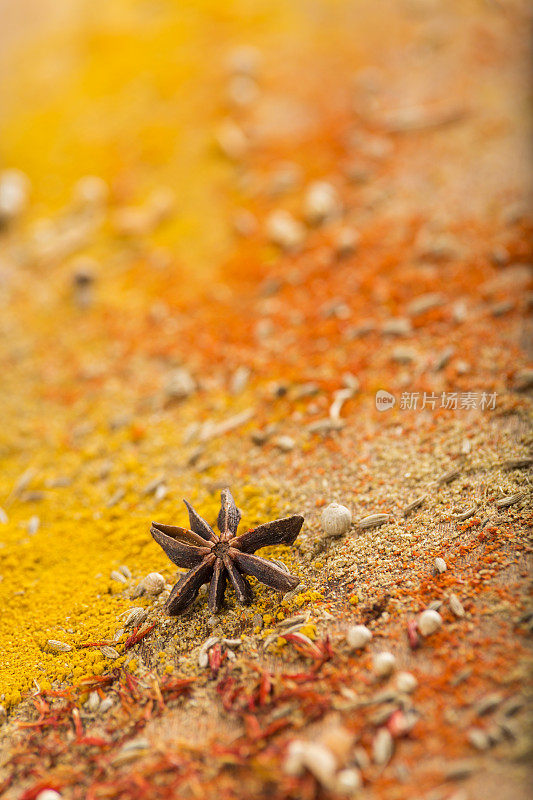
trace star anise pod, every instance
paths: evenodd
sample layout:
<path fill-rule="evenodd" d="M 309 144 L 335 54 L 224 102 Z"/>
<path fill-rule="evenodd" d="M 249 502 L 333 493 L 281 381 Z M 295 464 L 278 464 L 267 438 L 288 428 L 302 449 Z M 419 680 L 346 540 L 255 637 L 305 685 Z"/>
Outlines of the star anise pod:
<path fill-rule="evenodd" d="M 253 596 L 251 586 L 244 575 L 252 575 L 264 584 L 282 592 L 294 589 L 300 581 L 270 560 L 254 555 L 255 551 L 265 546 L 282 544 L 293 545 L 305 519 L 298 515 L 272 521 L 261 525 L 238 536 L 237 531 L 241 516 L 229 489 L 224 489 L 221 494 L 221 507 L 217 521 L 220 534 L 216 534 L 208 523 L 184 500 L 189 513 L 190 529 L 157 523 L 151 524 L 151 535 L 177 567 L 189 568 L 188 572 L 182 575 L 172 590 L 166 604 L 167 613 L 174 616 L 184 613 L 195 600 L 202 585 L 210 582 L 208 604 L 211 612 L 217 612 L 221 607 L 228 578 L 234 588 L 238 601 L 243 604 L 251 603 Z"/>

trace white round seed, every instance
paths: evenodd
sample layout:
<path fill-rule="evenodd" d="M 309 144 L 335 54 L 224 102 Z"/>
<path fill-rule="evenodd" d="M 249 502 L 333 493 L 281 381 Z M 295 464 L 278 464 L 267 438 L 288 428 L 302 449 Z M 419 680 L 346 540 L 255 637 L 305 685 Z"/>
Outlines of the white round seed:
<path fill-rule="evenodd" d="M 397 689 L 401 692 L 406 693 L 410 693 L 416 689 L 418 682 L 415 676 L 411 673 L 404 671 L 397 673 L 396 679 L 396 683 Z"/>
<path fill-rule="evenodd" d="M 323 511 L 321 517 L 322 528 L 326 538 L 343 536 L 349 529 L 352 521 L 352 515 L 350 510 L 346 507 L 336 502 L 331 502 Z"/>
<path fill-rule="evenodd" d="M 365 625 L 356 625 L 349 628 L 346 635 L 347 642 L 351 649 L 360 649 L 366 646 L 372 640 L 372 633 Z"/>
<path fill-rule="evenodd" d="M 380 677 L 384 677 L 390 675 L 395 668 L 396 662 L 395 656 L 391 652 L 383 651 L 385 652 L 376 653 L 373 657 L 373 669 L 375 674 Z"/>
<path fill-rule="evenodd" d="M 162 592 L 165 586 L 165 580 L 162 575 L 156 572 L 152 572 L 145 577 L 142 582 L 144 593 L 150 596 L 157 596 Z"/>
<path fill-rule="evenodd" d="M 418 629 L 422 636 L 426 637 L 438 630 L 441 626 L 443 621 L 441 615 L 436 611 L 431 609 L 427 609 L 418 617 Z"/>

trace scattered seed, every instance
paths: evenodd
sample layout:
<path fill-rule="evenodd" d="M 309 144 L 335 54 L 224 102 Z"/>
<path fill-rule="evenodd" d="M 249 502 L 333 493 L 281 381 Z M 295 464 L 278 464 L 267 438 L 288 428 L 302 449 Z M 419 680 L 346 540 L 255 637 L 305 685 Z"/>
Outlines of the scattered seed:
<path fill-rule="evenodd" d="M 349 628 L 346 635 L 346 640 L 350 648 L 355 650 L 364 648 L 372 639 L 372 633 L 365 625 L 356 625 Z"/>
<path fill-rule="evenodd" d="M 228 647 L 234 648 L 239 647 L 242 643 L 242 639 L 240 638 L 223 638 L 223 643 Z"/>
<path fill-rule="evenodd" d="M 400 317 L 398 318 L 390 318 L 384 322 L 381 330 L 383 335 L 400 336 L 406 336 L 411 334 L 413 329 L 410 319 L 406 317 Z"/>
<path fill-rule="evenodd" d="M 433 367 L 434 372 L 439 372 L 447 366 L 455 352 L 455 347 L 448 347 L 439 354 L 436 358 Z"/>
<path fill-rule="evenodd" d="M 126 494 L 125 489 L 119 487 L 115 492 L 109 499 L 106 504 L 107 507 L 110 508 L 114 506 L 122 500 Z"/>
<path fill-rule="evenodd" d="M 373 670 L 376 675 L 380 677 L 385 677 L 389 675 L 394 671 L 396 663 L 395 656 L 389 652 L 384 651 L 374 654 L 373 659 Z"/>
<path fill-rule="evenodd" d="M 333 185 L 325 181 L 316 181 L 308 187 L 304 197 L 304 215 L 307 222 L 311 225 L 320 225 L 338 215 L 340 211 L 340 203 L 336 189 Z"/>
<path fill-rule="evenodd" d="M 114 758 L 112 763 L 116 766 L 124 764 L 135 760 L 149 751 L 150 746 L 148 740 L 145 738 L 139 738 L 125 743 L 119 752 Z"/>
<path fill-rule="evenodd" d="M 309 433 L 328 433 L 332 431 L 337 431 L 343 428 L 345 424 L 343 420 L 336 420 L 329 418 L 316 420 L 306 426 Z"/>
<path fill-rule="evenodd" d="M 28 522 L 28 533 L 31 535 L 35 535 L 39 529 L 40 525 L 40 519 L 37 515 L 33 515 Z"/>
<path fill-rule="evenodd" d="M 148 611 L 141 607 L 132 607 L 124 612 L 119 616 L 123 617 L 123 623 L 125 627 L 135 627 L 143 623 L 148 615 Z"/>
<path fill-rule="evenodd" d="M 422 495 L 414 500 L 404 508 L 403 512 L 403 516 L 406 517 L 413 511 L 423 505 L 426 499 L 427 495 Z"/>
<path fill-rule="evenodd" d="M 458 672 L 450 681 L 451 686 L 455 687 L 466 681 L 471 676 L 473 671 L 471 667 L 465 667 Z"/>
<path fill-rule="evenodd" d="M 387 728 L 380 728 L 374 738 L 372 748 L 373 759 L 375 763 L 381 766 L 385 766 L 390 760 L 392 756 L 394 748 L 394 742 L 391 734 Z"/>
<path fill-rule="evenodd" d="M 452 612 L 456 617 L 461 618 L 465 617 L 465 611 L 463 606 L 456 594 L 452 593 L 449 598 L 449 606 Z"/>
<path fill-rule="evenodd" d="M 344 506 L 336 502 L 332 502 L 322 511 L 321 518 L 322 529 L 326 538 L 334 538 L 344 535 L 350 528 L 352 520 L 352 515 L 350 510 Z"/>
<path fill-rule="evenodd" d="M 124 575 L 126 579 L 131 579 L 132 575 L 130 570 L 126 565 L 122 565 L 119 567 L 119 571 Z"/>
<path fill-rule="evenodd" d="M 435 567 L 440 574 L 442 574 L 447 571 L 447 567 L 446 563 L 444 559 L 440 557 L 436 557 L 434 563 Z"/>
<path fill-rule="evenodd" d="M 273 444 L 282 452 L 290 452 L 295 448 L 296 444 L 293 438 L 285 435 L 282 435 L 277 437 L 273 440 Z"/>
<path fill-rule="evenodd" d="M 467 736 L 468 740 L 472 746 L 476 749 L 480 751 L 484 751 L 490 748 L 490 741 L 488 736 L 485 731 L 478 728 L 473 728 L 468 731 Z"/>
<path fill-rule="evenodd" d="M 91 713 L 95 713 L 98 711 L 100 704 L 100 697 L 97 691 L 91 691 L 87 700 L 85 704 L 87 709 Z"/>
<path fill-rule="evenodd" d="M 234 395 L 238 395 L 244 391 L 249 383 L 251 372 L 249 368 L 243 365 L 241 365 L 236 369 L 231 378 L 229 385 L 230 392 Z"/>
<path fill-rule="evenodd" d="M 417 624 L 418 629 L 422 636 L 426 637 L 437 631 L 441 626 L 443 621 L 441 615 L 436 611 L 431 609 L 427 609 L 420 614 Z"/>
<path fill-rule="evenodd" d="M 496 508 L 506 508 L 518 503 L 526 496 L 526 492 L 520 491 L 512 495 L 507 496 L 495 502 Z"/>
<path fill-rule="evenodd" d="M 207 421 L 200 429 L 198 436 L 200 442 L 206 442 L 230 432 L 240 427 L 250 421 L 253 417 L 255 412 L 253 408 L 248 408 L 218 423 Z"/>
<path fill-rule="evenodd" d="M 334 778 L 337 767 L 337 761 L 330 749 L 318 742 L 310 742 L 296 739 L 290 742 L 284 764 L 284 770 L 288 775 L 299 776 L 307 769 L 324 788 L 331 788 L 334 783 Z"/>
<path fill-rule="evenodd" d="M 307 621 L 308 617 L 303 614 L 299 614 L 301 615 L 296 615 L 281 621 L 277 625 L 277 627 L 286 628 L 294 626 L 303 625 Z"/>
<path fill-rule="evenodd" d="M 222 153 L 228 158 L 233 161 L 241 161 L 247 153 L 249 144 L 246 136 L 242 129 L 232 120 L 228 118 L 222 121 L 219 125 L 215 135 L 216 141 Z"/>
<path fill-rule="evenodd" d="M 396 684 L 398 691 L 405 693 L 410 693 L 414 691 L 418 685 L 418 682 L 415 676 L 411 673 L 403 671 L 398 673 L 396 677 Z"/>
<path fill-rule="evenodd" d="M 163 484 L 164 480 L 164 476 L 158 476 L 153 480 L 148 483 L 143 490 L 143 494 L 147 495 L 152 494 L 159 488 L 159 486 Z"/>
<path fill-rule="evenodd" d="M 526 702 L 524 698 L 519 696 L 515 696 L 510 698 L 504 705 L 501 710 L 504 716 L 508 717 L 513 716 L 525 707 Z"/>
<path fill-rule="evenodd" d="M 461 468 L 454 468 L 446 472 L 436 479 L 436 483 L 440 485 L 449 483 L 456 479 L 461 473 Z"/>
<path fill-rule="evenodd" d="M 456 508 L 452 509 L 451 516 L 454 519 L 458 521 L 463 521 L 473 516 L 476 512 L 478 508 L 478 505 L 474 505 L 461 512 Z"/>
<path fill-rule="evenodd" d="M 0 523 L 5 524 L 7 524 L 9 520 L 8 516 L 4 509 L 0 507 Z"/>
<path fill-rule="evenodd" d="M 143 593 L 152 596 L 156 596 L 160 594 L 165 587 L 165 579 L 160 573 L 152 572 L 145 576 L 142 582 Z"/>
<path fill-rule="evenodd" d="M 63 795 L 56 791 L 52 789 L 45 789 L 37 793 L 36 800 L 62 800 Z"/>
<path fill-rule="evenodd" d="M 449 767 L 444 776 L 446 781 L 452 781 L 465 779 L 468 777 L 474 772 L 475 766 L 471 761 L 457 761 Z"/>
<path fill-rule="evenodd" d="M 115 648 L 105 645 L 99 648 L 101 653 L 107 658 L 114 660 L 119 658 L 119 652 Z"/>
<path fill-rule="evenodd" d="M 360 771 L 355 767 L 342 769 L 337 773 L 335 781 L 335 791 L 342 794 L 352 795 L 362 786 L 362 779 Z"/>
<path fill-rule="evenodd" d="M 60 652 L 68 652 L 72 650 L 72 646 L 66 643 L 57 640 L 50 639 L 46 641 L 48 646 L 52 651 L 59 653 Z"/>
<path fill-rule="evenodd" d="M 354 392 L 351 388 L 347 388 L 334 392 L 334 400 L 330 407 L 329 412 L 330 418 L 336 421 L 340 419 L 340 413 L 345 402 L 353 396 Z"/>
<path fill-rule="evenodd" d="M 211 636 L 204 642 L 199 651 L 198 660 L 199 667 L 203 669 L 207 667 L 209 663 L 209 650 L 216 644 L 220 641 L 220 637 L 216 636 Z"/>
<path fill-rule="evenodd" d="M 442 295 L 435 293 L 428 293 L 430 294 L 421 295 L 410 303 L 407 308 L 407 313 L 411 316 L 419 316 L 442 305 L 444 301 Z"/>
<path fill-rule="evenodd" d="M 395 362 L 399 364 L 410 364 L 417 360 L 417 352 L 414 348 L 405 346 L 398 346 L 393 349 L 391 355 L 391 359 Z"/>
<path fill-rule="evenodd" d="M 170 400 L 183 400 L 189 397 L 196 391 L 197 387 L 196 382 L 187 368 L 181 367 L 172 371 L 167 378 L 164 389 L 166 397 Z M 154 490 L 158 487 L 155 485 Z"/>
<path fill-rule="evenodd" d="M 368 529 L 380 526 L 389 522 L 392 520 L 392 515 L 388 514 L 373 514 L 364 518 L 357 523 L 356 526 L 359 529 Z"/>
<path fill-rule="evenodd" d="M 489 694 L 483 698 L 476 704 L 474 709 L 476 714 L 479 716 L 483 716 L 495 710 L 503 701 L 503 696 L 500 694 L 495 692 Z"/>
<path fill-rule="evenodd" d="M 284 210 L 279 209 L 272 212 L 268 217 L 266 223 L 266 233 L 271 242 L 276 245 L 282 250 L 286 252 L 294 252 L 299 250 L 303 246 L 306 236 L 306 231 L 304 225 L 293 217 L 290 213 Z"/>
<path fill-rule="evenodd" d="M 113 570 L 110 574 L 110 578 L 115 581 L 119 583 L 126 584 L 127 580 L 123 573 L 116 570 Z"/>
<path fill-rule="evenodd" d="M 503 462 L 500 466 L 502 469 L 507 470 L 527 468 L 533 465 L 533 457 L 527 457 L 521 458 L 508 460 Z"/>
<path fill-rule="evenodd" d="M 107 712 L 114 704 L 114 700 L 110 697 L 105 697 L 101 702 L 98 711 L 102 714 Z"/>
<path fill-rule="evenodd" d="M 29 180 L 25 174 L 17 169 L 10 168 L 3 170 L 0 174 L 0 225 L 4 225 L 19 216 L 24 209 L 28 201 L 30 184 Z"/>

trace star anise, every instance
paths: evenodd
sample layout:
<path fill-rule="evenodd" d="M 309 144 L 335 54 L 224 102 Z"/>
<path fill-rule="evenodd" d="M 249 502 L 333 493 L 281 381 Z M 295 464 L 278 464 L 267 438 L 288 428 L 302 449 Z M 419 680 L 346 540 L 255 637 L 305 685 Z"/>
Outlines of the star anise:
<path fill-rule="evenodd" d="M 300 581 L 270 560 L 254 555 L 255 551 L 265 546 L 282 544 L 293 545 L 305 519 L 297 515 L 268 522 L 237 536 L 237 530 L 241 516 L 229 489 L 224 489 L 221 494 L 221 507 L 217 521 L 220 535 L 216 534 L 208 523 L 184 500 L 189 513 L 190 529 L 157 523 L 151 524 L 151 534 L 173 563 L 182 568 L 189 568 L 188 572 L 182 575 L 172 590 L 166 604 L 167 613 L 174 616 L 184 613 L 195 600 L 202 585 L 209 583 L 208 605 L 212 612 L 218 612 L 221 607 L 228 577 L 232 584 L 239 602 L 243 604 L 251 603 L 253 596 L 251 586 L 244 575 L 252 575 L 264 584 L 282 592 L 294 589 Z"/>

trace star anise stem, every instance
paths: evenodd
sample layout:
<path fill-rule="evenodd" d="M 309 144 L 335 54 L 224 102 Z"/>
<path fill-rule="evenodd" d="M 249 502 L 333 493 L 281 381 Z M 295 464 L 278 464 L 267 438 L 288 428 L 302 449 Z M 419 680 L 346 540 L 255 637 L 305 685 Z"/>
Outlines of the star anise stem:
<path fill-rule="evenodd" d="M 251 575 L 266 585 L 282 592 L 290 591 L 300 583 L 299 579 L 287 573 L 273 562 L 254 554 L 256 550 L 269 545 L 293 544 L 304 522 L 303 516 L 297 515 L 263 524 L 239 536 L 236 531 L 242 516 L 228 488 L 221 492 L 221 507 L 217 521 L 220 534 L 216 534 L 208 523 L 184 500 L 189 513 L 190 529 L 153 522 L 150 530 L 154 539 L 177 566 L 188 568 L 188 572 L 182 575 L 172 590 L 166 604 L 166 610 L 171 615 L 183 614 L 196 599 L 202 585 L 209 582 L 208 604 L 211 612 L 218 612 L 222 605 L 225 589 L 229 578 L 240 603 L 247 604 L 253 600 L 252 588 L 244 575 Z"/>

